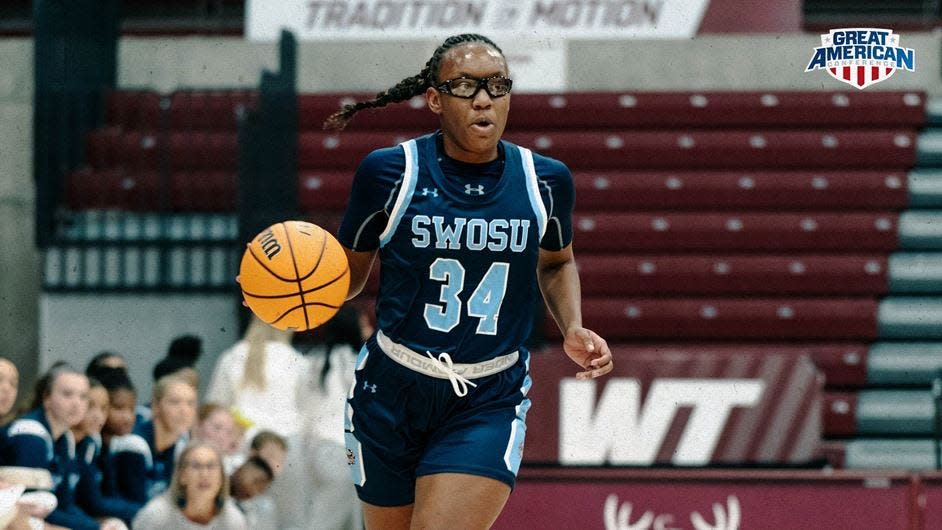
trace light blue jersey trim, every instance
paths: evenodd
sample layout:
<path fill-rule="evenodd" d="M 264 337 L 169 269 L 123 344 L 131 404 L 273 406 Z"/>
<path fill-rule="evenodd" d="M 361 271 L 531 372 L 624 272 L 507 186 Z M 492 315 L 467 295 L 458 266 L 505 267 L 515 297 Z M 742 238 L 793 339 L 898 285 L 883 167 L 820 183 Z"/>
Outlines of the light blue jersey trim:
<path fill-rule="evenodd" d="M 47 451 L 47 460 L 51 461 L 54 457 L 54 444 L 51 435 L 39 421 L 27 418 L 23 418 L 14 421 L 10 426 L 7 434 L 8 438 L 12 438 L 16 436 L 31 436 L 41 439 L 45 443 Z"/>
<path fill-rule="evenodd" d="M 515 406 L 515 418 L 512 423 L 508 444 L 505 449 L 504 458 L 504 462 L 508 470 L 517 475 L 522 459 L 526 428 L 526 416 L 531 404 L 531 400 L 525 397 L 528 393 L 532 384 L 531 378 L 529 374 L 530 366 L 530 357 L 529 352 L 525 353 L 524 363 L 526 370 L 526 375 L 520 391 L 524 398 L 519 405 Z"/>
<path fill-rule="evenodd" d="M 392 210 L 390 213 L 390 219 L 385 229 L 380 235 L 380 246 L 383 247 L 390 241 L 410 203 L 415 189 L 418 173 L 418 157 L 417 148 L 415 140 L 410 140 L 402 144 L 405 156 L 405 167 L 403 180 L 400 191 Z"/>
<path fill-rule="evenodd" d="M 363 345 L 358 353 L 357 357 L 355 361 L 355 370 L 358 371 L 363 369 L 369 356 L 369 351 L 366 345 Z M 352 389 L 350 396 L 352 399 Z"/>
<path fill-rule="evenodd" d="M 525 398 L 515 409 L 516 416 L 511 425 L 511 431 L 508 444 L 505 450 L 504 458 L 504 462 L 508 470 L 517 475 L 522 459 L 526 428 L 526 416 L 531 404 L 530 399 Z"/>
<path fill-rule="evenodd" d="M 539 184 L 535 169 L 532 153 L 529 149 L 517 146 L 521 153 L 522 165 L 526 176 L 527 190 L 531 205 L 537 218 L 540 240 L 542 241 L 547 225 L 547 213 L 539 192 Z"/>

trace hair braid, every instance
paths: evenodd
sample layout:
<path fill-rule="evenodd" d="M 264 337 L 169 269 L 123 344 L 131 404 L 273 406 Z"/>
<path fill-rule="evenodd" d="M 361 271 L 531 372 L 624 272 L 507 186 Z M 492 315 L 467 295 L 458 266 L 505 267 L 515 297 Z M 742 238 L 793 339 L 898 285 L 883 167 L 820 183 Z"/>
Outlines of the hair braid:
<path fill-rule="evenodd" d="M 368 108 L 381 108 L 390 103 L 395 103 L 405 101 L 423 93 L 427 88 L 435 85 L 442 58 L 450 49 L 466 43 L 481 42 L 493 48 L 503 56 L 502 51 L 495 43 L 485 36 L 477 34 L 461 34 L 449 37 L 437 48 L 422 70 L 418 74 L 404 79 L 391 88 L 377 94 L 373 99 L 345 105 L 339 110 L 328 117 L 323 124 L 324 130 L 331 130 L 340 131 L 349 123 L 358 111 Z"/>

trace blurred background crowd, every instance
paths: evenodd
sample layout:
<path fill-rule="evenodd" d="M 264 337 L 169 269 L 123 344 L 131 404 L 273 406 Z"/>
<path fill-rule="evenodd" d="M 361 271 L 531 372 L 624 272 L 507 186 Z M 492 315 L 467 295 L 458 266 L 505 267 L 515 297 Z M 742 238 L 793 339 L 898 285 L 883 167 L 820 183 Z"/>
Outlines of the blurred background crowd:
<path fill-rule="evenodd" d="M 153 365 L 153 393 L 141 395 L 128 373 L 128 355 L 112 351 L 98 352 L 83 368 L 57 362 L 36 381 L 22 410 L 13 410 L 20 392 L 18 368 L 8 359 L 0 357 L 0 485 L 20 497 L 15 507 L 6 506 L 11 528 L 134 529 L 203 528 L 360 528 L 358 503 L 345 466 L 342 426 L 346 393 L 352 380 L 354 356 L 371 330 L 369 322 L 357 309 L 346 307 L 314 336 L 297 341 L 291 332 L 279 331 L 253 318 L 241 339 L 219 355 L 212 374 L 200 374 L 194 367 L 203 351 L 199 336 L 181 335 L 170 343 L 165 357 Z M 52 494 L 23 493 L 23 488 L 47 488 Z"/>

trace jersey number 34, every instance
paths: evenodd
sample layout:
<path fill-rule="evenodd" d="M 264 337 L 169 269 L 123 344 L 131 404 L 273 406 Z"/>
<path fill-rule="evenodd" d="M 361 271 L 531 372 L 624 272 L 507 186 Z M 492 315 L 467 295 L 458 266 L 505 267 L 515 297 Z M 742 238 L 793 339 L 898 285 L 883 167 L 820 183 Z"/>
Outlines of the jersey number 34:
<path fill-rule="evenodd" d="M 440 304 L 426 303 L 424 313 L 425 320 L 429 328 L 443 332 L 449 332 L 460 323 L 462 312 L 462 302 L 458 295 L 464 290 L 465 269 L 458 260 L 447 258 L 438 258 L 431 264 L 429 272 L 431 280 L 443 282 L 440 292 Z M 467 316 L 479 318 L 479 322 L 476 329 L 477 334 L 496 335 L 499 315 L 506 289 L 509 267 L 509 262 L 493 262 L 467 301 Z"/>

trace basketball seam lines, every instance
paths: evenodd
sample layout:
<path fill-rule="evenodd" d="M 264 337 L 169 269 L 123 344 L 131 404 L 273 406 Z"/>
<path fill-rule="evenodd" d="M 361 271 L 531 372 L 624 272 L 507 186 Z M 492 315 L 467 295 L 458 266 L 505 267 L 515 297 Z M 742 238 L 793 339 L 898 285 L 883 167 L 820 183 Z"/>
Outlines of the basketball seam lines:
<path fill-rule="evenodd" d="M 292 264 L 295 271 L 296 279 L 298 287 L 298 295 L 301 301 L 301 307 L 305 307 L 306 303 L 304 299 L 304 295 L 302 294 L 303 288 L 299 273 L 295 256 L 293 251 L 293 247 L 290 234 L 285 224 L 281 223 L 285 230 L 285 232 L 287 243 L 291 257 Z M 304 312 L 305 322 L 305 328 L 310 329 L 310 323 L 306 308 L 305 308 Z M 291 312 L 290 311 L 281 315 L 276 322 Z M 318 264 L 320 260 L 320 256 L 318 257 Z M 314 268 L 316 269 L 316 264 Z"/>
<path fill-rule="evenodd" d="M 276 278 L 283 281 L 287 282 L 291 282 L 296 281 L 281 276 L 268 267 L 254 252 L 251 246 L 248 247 L 250 253 L 255 260 L 269 273 Z"/>
<path fill-rule="evenodd" d="M 332 279 L 325 283 L 309 289 L 302 291 L 299 293 L 279 294 L 275 295 L 260 295 L 251 293 L 243 290 L 243 294 L 254 298 L 265 299 L 270 299 L 285 298 L 293 296 L 297 294 L 309 294 L 313 292 L 324 288 L 342 279 L 349 271 L 349 267 L 347 267 L 340 275 L 333 279 Z"/>
<path fill-rule="evenodd" d="M 329 234 L 324 230 L 323 232 L 324 236 L 322 239 L 322 245 L 319 256 L 316 261 L 310 272 L 305 275 L 304 277 L 300 277 L 299 272 L 296 272 L 299 282 L 305 280 L 315 273 L 323 257 L 323 255 L 326 249 L 327 239 Z"/>
<path fill-rule="evenodd" d="M 268 323 L 269 325 L 273 325 L 281 320 L 292 312 L 300 308 L 305 308 L 305 316 L 307 315 L 306 308 L 309 306 L 321 306 L 334 309 L 337 309 L 341 306 L 335 306 L 320 302 L 305 302 L 301 301 L 303 302 L 299 305 L 292 307 L 283 313 L 283 314 L 273 321 Z"/>

